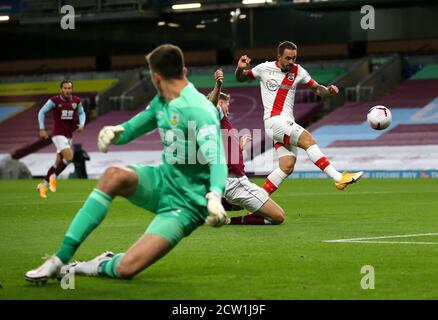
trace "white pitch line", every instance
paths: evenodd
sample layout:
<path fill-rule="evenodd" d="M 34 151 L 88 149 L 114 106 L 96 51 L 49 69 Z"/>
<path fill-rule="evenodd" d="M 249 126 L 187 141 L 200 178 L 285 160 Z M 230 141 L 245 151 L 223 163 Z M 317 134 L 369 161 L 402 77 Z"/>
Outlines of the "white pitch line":
<path fill-rule="evenodd" d="M 355 238 L 345 239 L 327 240 L 323 240 L 320 242 L 329 243 L 356 243 L 354 242 L 361 243 L 396 243 L 403 244 L 401 243 L 408 244 L 414 243 L 421 244 L 438 244 L 438 242 L 396 242 L 390 241 L 392 242 L 386 241 L 370 241 L 373 240 L 391 239 L 402 238 L 416 237 L 425 236 L 434 236 L 438 235 L 438 233 L 423 233 L 421 234 L 411 234 L 399 235 L 385 236 L 369 237 Z"/>
<path fill-rule="evenodd" d="M 284 194 L 274 195 L 274 198 L 286 198 L 296 197 L 319 196 L 345 196 L 346 194 L 347 193 L 333 192 L 299 192 L 301 193 L 288 194 Z M 376 192 L 372 191 L 368 192 L 351 192 L 347 195 L 352 196 L 373 195 L 396 194 L 411 194 L 418 193 L 422 194 L 427 193 L 438 193 L 438 191 L 432 190 L 427 190 L 429 191 L 410 192 L 412 191 L 406 192 L 394 192 L 386 191 Z"/>
<path fill-rule="evenodd" d="M 359 243 L 378 244 L 415 244 L 434 245 L 438 245 L 438 242 L 417 242 L 399 241 L 345 241 L 343 242 L 337 242 L 340 243 Z M 324 240 L 323 242 L 325 242 Z"/>

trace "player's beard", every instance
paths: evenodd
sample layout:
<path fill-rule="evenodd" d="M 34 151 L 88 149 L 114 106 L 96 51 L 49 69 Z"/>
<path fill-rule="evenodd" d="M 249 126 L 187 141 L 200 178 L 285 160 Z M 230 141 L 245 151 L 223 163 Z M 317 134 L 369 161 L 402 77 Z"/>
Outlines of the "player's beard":
<path fill-rule="evenodd" d="M 71 98 L 71 93 L 62 93 L 62 95 L 66 100 L 67 98 L 67 100 Z"/>
<path fill-rule="evenodd" d="M 292 68 L 292 64 L 287 64 L 283 66 L 283 69 L 286 70 L 290 70 Z"/>

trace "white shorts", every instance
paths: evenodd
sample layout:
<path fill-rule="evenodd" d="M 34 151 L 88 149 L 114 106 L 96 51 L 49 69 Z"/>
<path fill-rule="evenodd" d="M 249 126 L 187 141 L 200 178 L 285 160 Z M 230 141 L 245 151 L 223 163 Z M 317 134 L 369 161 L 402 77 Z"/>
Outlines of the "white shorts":
<path fill-rule="evenodd" d="M 296 123 L 291 119 L 281 116 L 275 116 L 265 120 L 265 130 L 268 137 L 273 140 L 279 157 L 288 156 L 288 155 L 292 156 L 297 157 L 297 145 L 299 137 L 303 133 L 305 129 Z M 289 144 L 285 143 L 285 136 L 290 136 Z"/>
<path fill-rule="evenodd" d="M 57 135 L 52 137 L 52 141 L 54 144 L 56 148 L 57 153 L 59 153 L 63 150 L 69 148 L 71 148 L 72 144 L 72 139 L 68 139 L 67 137 L 61 135 Z"/>
<path fill-rule="evenodd" d="M 241 177 L 231 177 L 227 178 L 226 186 L 224 196 L 227 201 L 231 204 L 239 206 L 251 212 L 257 212 L 269 199 L 269 195 L 264 189 L 249 181 L 248 176 L 243 176 Z"/>

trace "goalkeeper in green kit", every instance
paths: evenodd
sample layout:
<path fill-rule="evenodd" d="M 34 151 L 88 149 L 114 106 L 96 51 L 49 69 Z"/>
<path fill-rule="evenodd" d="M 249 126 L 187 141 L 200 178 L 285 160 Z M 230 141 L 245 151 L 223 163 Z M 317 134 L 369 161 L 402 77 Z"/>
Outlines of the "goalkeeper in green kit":
<path fill-rule="evenodd" d="M 156 47 L 146 58 L 150 68 L 152 81 L 158 92 L 147 108 L 128 121 L 120 125 L 104 127 L 99 133 L 98 144 L 100 151 L 107 152 L 109 144 L 125 144 L 158 127 L 163 145 L 163 163 L 157 167 L 134 165 L 125 168 L 109 167 L 100 179 L 97 185 L 76 215 L 69 227 L 59 250 L 40 267 L 25 274 L 25 279 L 34 282 L 44 282 L 51 278 L 58 278 L 69 272 L 77 275 L 106 276 L 117 278 L 131 278 L 158 260 L 171 250 L 178 242 L 204 223 L 217 227 L 226 224 L 229 220 L 221 203 L 221 199 L 227 176 L 227 169 L 217 113 L 205 96 L 198 92 L 192 84 L 186 80 L 183 53 L 178 47 L 169 44 Z M 102 222 L 112 201 L 117 196 L 125 197 L 132 203 L 156 214 L 143 236 L 124 253 L 114 254 L 108 250 L 90 261 L 69 263 L 76 251 L 89 234 Z"/>

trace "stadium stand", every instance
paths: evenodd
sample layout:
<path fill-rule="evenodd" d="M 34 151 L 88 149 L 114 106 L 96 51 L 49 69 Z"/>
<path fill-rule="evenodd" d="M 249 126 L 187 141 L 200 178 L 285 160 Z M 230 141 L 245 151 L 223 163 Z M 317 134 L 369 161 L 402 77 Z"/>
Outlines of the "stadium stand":
<path fill-rule="evenodd" d="M 4 84 L 0 84 L 0 113 L 2 117 L 0 124 L 0 153 L 12 153 L 14 158 L 20 158 L 20 152 L 26 153 L 33 151 L 51 142 L 45 141 L 41 141 L 38 137 L 38 111 L 48 98 L 59 93 L 59 81 L 53 81 L 51 82 L 39 82 Z M 75 94 L 79 95 L 86 106 L 95 103 L 94 99 L 97 93 L 101 92 L 115 84 L 118 80 L 114 78 L 110 79 L 82 80 L 75 81 Z M 46 118 L 46 126 L 50 131 L 52 124 L 52 119 L 49 114 Z M 30 147 L 30 151 L 25 149 Z"/>
<path fill-rule="evenodd" d="M 436 64 L 429 64 L 387 93 L 373 100 L 352 102 L 348 101 L 307 128 L 311 133 L 325 153 L 337 166 L 338 170 L 364 170 L 367 177 L 405 177 L 411 176 L 431 177 L 436 167 L 438 152 L 438 69 Z M 389 108 L 392 114 L 392 124 L 387 130 L 372 130 L 369 126 L 366 119 L 369 109 L 376 105 L 383 105 Z M 246 163 L 247 171 L 256 175 L 266 175 L 276 167 L 275 163 L 276 155 L 271 148 L 262 153 Z M 307 158 L 304 151 L 299 150 L 297 163 L 293 178 L 325 178 Z M 295 112 L 299 111 L 298 107 Z"/>
<path fill-rule="evenodd" d="M 387 95 L 373 101 L 359 102 L 348 102 L 313 125 L 309 128 L 322 146 L 335 147 L 370 146 L 400 145 L 421 145 L 438 144 L 438 119 L 436 115 L 438 108 L 438 65 L 428 65 Z M 367 111 L 374 105 L 382 105 L 390 107 L 393 117 L 393 122 L 390 128 L 384 131 L 370 131 L 366 122 Z M 348 132 L 348 140 L 344 139 Z"/>
<path fill-rule="evenodd" d="M 397 52 L 407 54 L 436 54 L 438 51 L 438 38 L 428 38 L 424 39 L 409 39 L 395 40 L 375 41 L 371 41 L 367 43 L 367 54 L 380 53 L 390 53 Z"/>
<path fill-rule="evenodd" d="M 348 57 L 348 43 L 334 43 L 332 44 L 322 44 L 304 45 L 300 45 L 298 49 L 300 59 L 308 60 L 313 59 L 340 59 Z M 239 49 L 235 51 L 234 58 L 237 61 L 239 57 L 246 54 L 255 60 L 260 61 L 270 60 L 277 55 L 275 47 L 269 47 L 267 48 L 251 48 Z"/>
<path fill-rule="evenodd" d="M 135 156 L 138 161 L 152 164 L 161 162 L 161 151 L 162 147 L 159 135 L 157 131 L 141 137 L 131 144 L 112 147 L 111 160 L 105 155 L 99 153 L 96 142 L 96 137 L 103 126 L 117 124 L 125 121 L 145 108 L 146 104 L 141 105 L 131 110 L 113 110 L 106 113 L 87 125 L 86 130 L 80 134 L 74 135 L 74 142 L 82 145 L 83 149 L 90 153 L 92 160 L 88 165 L 91 176 L 97 176 L 103 168 L 101 164 L 115 161 L 120 164 Z M 254 156 L 264 151 L 264 139 L 263 120 L 263 109 L 258 81 L 247 83 L 239 83 L 234 80 L 234 66 L 224 66 L 225 76 L 225 86 L 223 91 L 232 96 L 230 117 L 235 127 L 242 135 L 250 131 L 253 136 L 253 147 L 252 151 Z M 310 91 L 304 88 L 300 88 L 297 95 L 297 102 L 295 106 L 295 118 L 301 123 L 310 123 L 323 109 L 323 103 L 310 94 Z M 327 64 L 321 61 L 306 66 L 315 78 L 322 83 L 331 83 L 341 75 L 345 73 L 352 61 Z M 203 67 L 201 68 L 189 68 L 189 79 L 202 93 L 207 94 L 212 89 L 213 83 L 212 76 L 216 67 Z M 45 157 L 53 157 L 53 145 L 48 145 L 32 155 L 24 159 L 25 163 L 29 164 Z M 30 166 L 34 175 L 45 169 L 38 168 Z M 250 156 L 252 150 L 248 150 Z M 70 173 L 67 169 L 66 174 Z"/>

